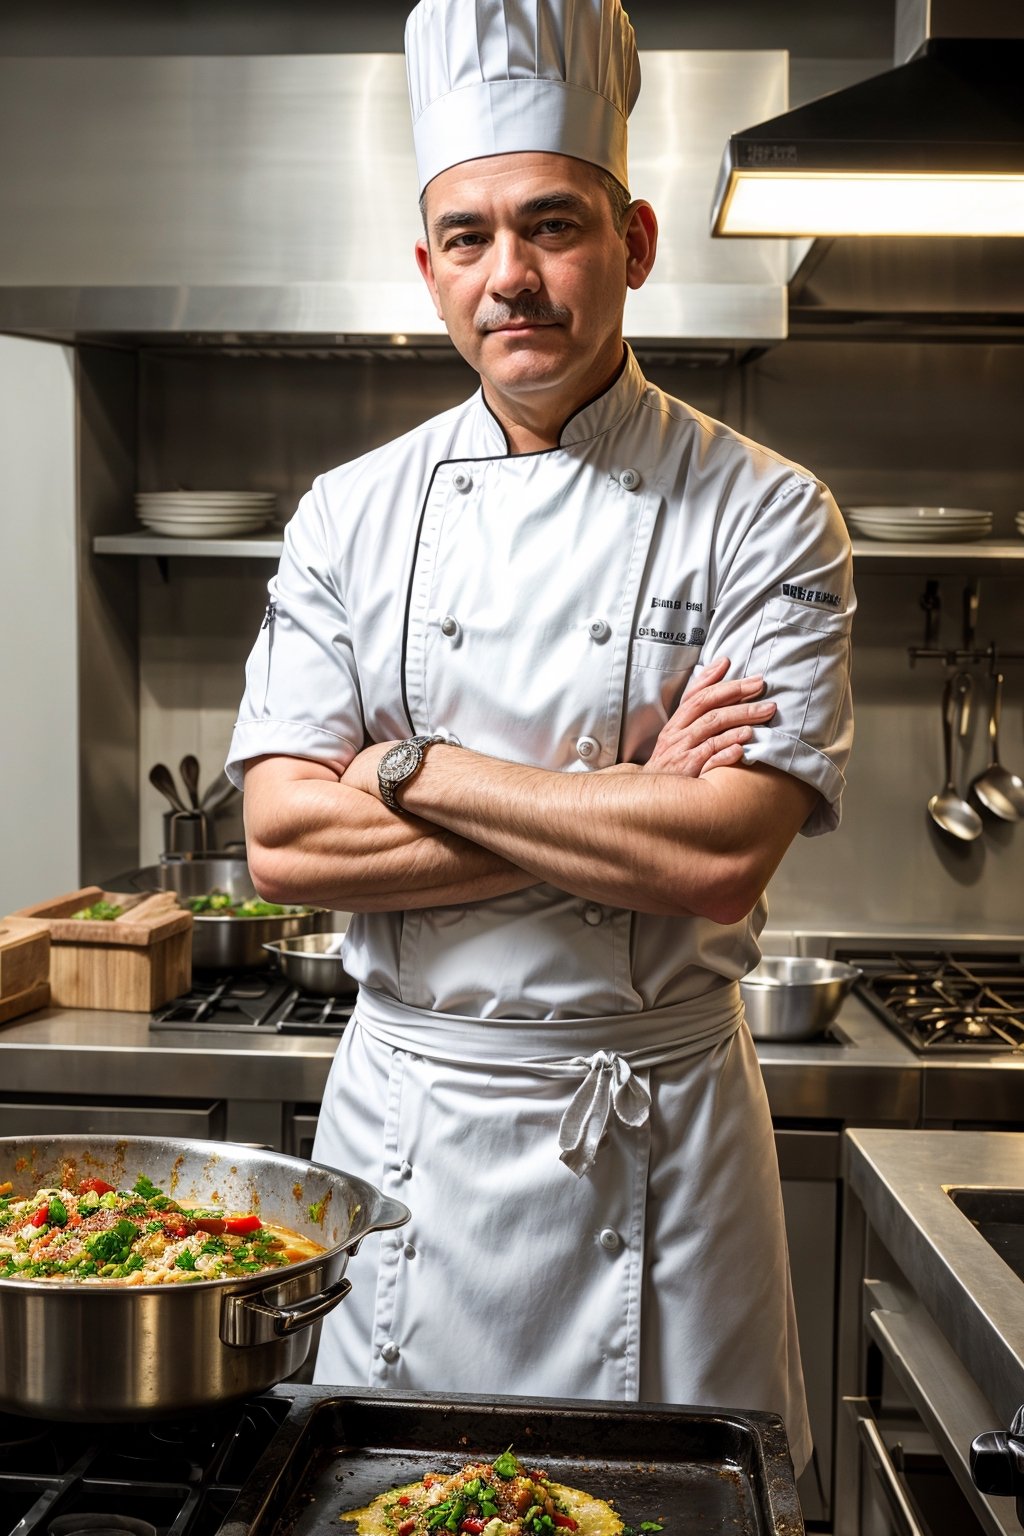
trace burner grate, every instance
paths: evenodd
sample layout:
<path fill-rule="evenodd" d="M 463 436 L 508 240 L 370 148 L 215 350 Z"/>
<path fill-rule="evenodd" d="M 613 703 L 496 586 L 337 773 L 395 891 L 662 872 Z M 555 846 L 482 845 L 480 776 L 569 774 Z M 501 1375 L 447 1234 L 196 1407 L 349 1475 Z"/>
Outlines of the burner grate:
<path fill-rule="evenodd" d="M 20 1536 L 99 1536 L 107 1531 L 141 1536 L 145 1526 L 157 1536 L 214 1536 L 287 1416 L 289 1402 L 280 1398 L 263 1397 L 196 1415 L 186 1421 L 95 1425 L 51 1423 L 0 1414 L 0 1514 Z"/>
<path fill-rule="evenodd" d="M 845 953 L 838 957 L 858 966 L 864 974 L 855 990 L 879 1016 L 921 1052 L 993 1052 L 1024 1051 L 1024 967 L 1014 955 L 928 950 L 919 952 Z"/>
<path fill-rule="evenodd" d="M 151 1031 L 176 1030 L 231 1033 L 272 1032 L 279 1033 L 340 1035 L 349 1021 L 355 1001 L 354 996 L 326 998 L 303 992 L 273 970 L 194 977 L 191 990 L 156 1009 L 150 1020 Z"/>

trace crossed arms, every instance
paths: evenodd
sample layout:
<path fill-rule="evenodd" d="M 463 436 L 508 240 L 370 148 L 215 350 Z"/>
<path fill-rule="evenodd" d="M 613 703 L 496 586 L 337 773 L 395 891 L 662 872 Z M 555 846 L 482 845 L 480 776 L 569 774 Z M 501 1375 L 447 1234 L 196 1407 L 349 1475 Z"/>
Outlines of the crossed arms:
<path fill-rule="evenodd" d="M 546 882 L 586 899 L 647 912 L 702 915 L 720 923 L 736 922 L 751 910 L 814 803 L 815 789 L 776 768 L 742 763 L 743 742 L 775 712 L 772 702 L 759 700 L 761 678 L 729 679 L 724 659 L 711 664 L 662 730 L 649 761 L 586 774 L 557 772 L 504 761 L 442 743 L 429 748 L 421 769 L 399 792 L 405 815 L 397 815 L 380 802 L 376 766 L 391 742 L 366 746 L 347 766 L 281 755 L 256 758 L 247 763 L 244 805 L 249 866 L 257 887 L 268 899 L 305 902 L 348 911 L 398 910 L 479 901 Z"/>

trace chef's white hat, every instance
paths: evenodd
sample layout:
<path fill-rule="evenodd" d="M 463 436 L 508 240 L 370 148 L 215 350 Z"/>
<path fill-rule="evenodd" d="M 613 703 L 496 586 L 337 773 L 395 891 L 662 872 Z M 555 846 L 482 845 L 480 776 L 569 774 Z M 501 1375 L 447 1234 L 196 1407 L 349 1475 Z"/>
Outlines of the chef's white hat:
<path fill-rule="evenodd" d="M 420 0 L 406 21 L 405 46 L 420 190 L 444 169 L 475 158 L 518 151 L 550 151 L 581 159 L 603 168 L 627 187 L 627 120 L 640 89 L 640 71 L 633 29 L 618 0 Z"/>

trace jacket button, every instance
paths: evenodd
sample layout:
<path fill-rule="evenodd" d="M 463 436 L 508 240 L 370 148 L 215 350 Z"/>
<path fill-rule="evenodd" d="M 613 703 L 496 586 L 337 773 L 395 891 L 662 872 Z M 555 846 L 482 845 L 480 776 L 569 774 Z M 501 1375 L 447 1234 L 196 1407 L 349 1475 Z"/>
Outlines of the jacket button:
<path fill-rule="evenodd" d="M 400 1353 L 399 1345 L 390 1339 L 381 1347 L 381 1358 L 388 1363 L 393 1363 L 398 1360 Z"/>
<path fill-rule="evenodd" d="M 639 471 L 634 468 L 628 468 L 623 470 L 619 477 L 619 483 L 624 490 L 631 491 L 635 490 L 640 486 L 641 478 Z"/>
<path fill-rule="evenodd" d="M 441 621 L 440 626 L 441 633 L 448 638 L 457 638 L 460 632 L 460 626 L 457 619 L 450 615 L 446 615 Z"/>
<path fill-rule="evenodd" d="M 617 1232 L 610 1228 L 605 1228 L 600 1232 L 599 1241 L 602 1247 L 609 1251 L 613 1251 L 618 1249 L 620 1245 L 620 1238 Z"/>
<path fill-rule="evenodd" d="M 599 905 L 591 903 L 584 908 L 583 915 L 584 921 L 591 926 L 598 926 L 603 920 L 603 910 Z"/>
<path fill-rule="evenodd" d="M 408 1180 L 411 1178 L 413 1170 L 411 1164 L 407 1161 L 403 1161 L 399 1170 L 401 1178 Z"/>
<path fill-rule="evenodd" d="M 611 626 L 603 619 L 597 618 L 590 621 L 588 628 L 589 635 L 595 642 L 603 642 L 608 639 L 611 633 Z"/>
<path fill-rule="evenodd" d="M 410 1260 L 416 1256 L 416 1249 L 412 1243 L 407 1243 L 404 1247 L 404 1256 Z"/>
<path fill-rule="evenodd" d="M 471 489 L 473 483 L 472 478 L 469 472 L 463 469 L 459 469 L 454 472 L 452 476 L 452 483 L 455 489 L 464 493 Z"/>
<path fill-rule="evenodd" d="M 576 743 L 576 750 L 579 757 L 584 760 L 589 760 L 599 755 L 600 749 L 600 744 L 595 738 L 588 736 L 581 736 Z"/>

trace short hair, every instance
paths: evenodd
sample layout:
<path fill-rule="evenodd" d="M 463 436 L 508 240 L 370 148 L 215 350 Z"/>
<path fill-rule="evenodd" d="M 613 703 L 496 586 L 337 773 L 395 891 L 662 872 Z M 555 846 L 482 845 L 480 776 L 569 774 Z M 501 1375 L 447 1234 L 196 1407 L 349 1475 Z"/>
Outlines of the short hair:
<path fill-rule="evenodd" d="M 624 232 L 632 202 L 629 191 L 613 176 L 601 167 L 591 167 L 610 204 L 613 222 L 616 232 L 620 234 Z M 426 212 L 426 186 L 419 197 L 419 206 L 425 234 L 429 237 Z"/>

